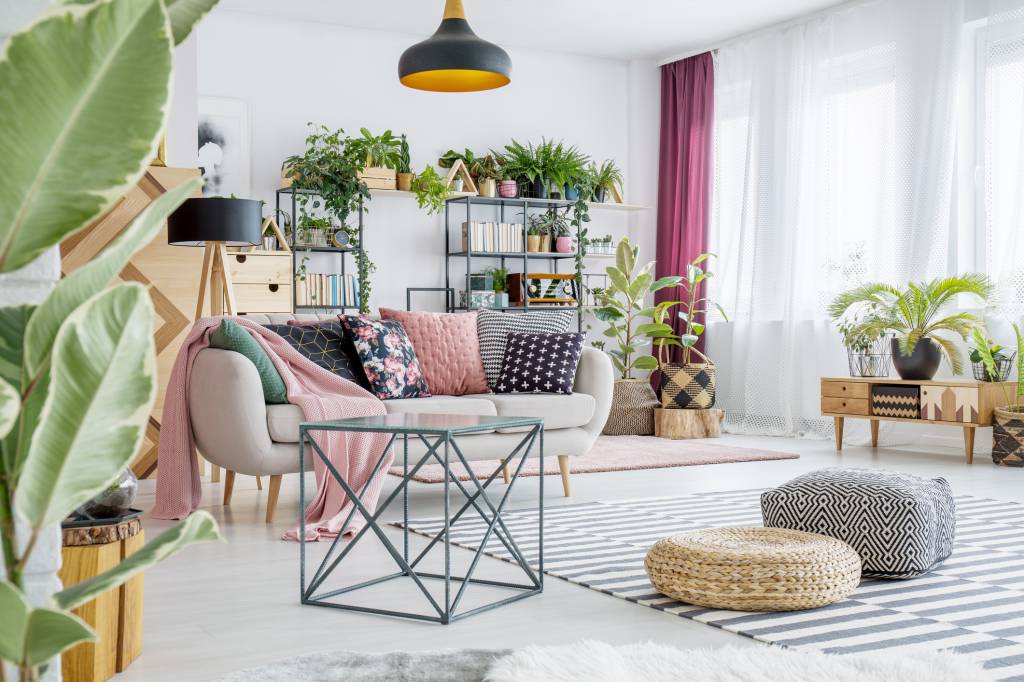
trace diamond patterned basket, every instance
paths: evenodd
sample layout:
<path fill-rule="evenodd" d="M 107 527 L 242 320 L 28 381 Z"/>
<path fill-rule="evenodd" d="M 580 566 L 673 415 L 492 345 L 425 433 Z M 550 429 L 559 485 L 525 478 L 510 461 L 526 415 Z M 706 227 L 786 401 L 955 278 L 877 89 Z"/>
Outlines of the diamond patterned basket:
<path fill-rule="evenodd" d="M 708 409 L 714 406 L 715 402 L 716 370 L 713 362 L 705 363 L 670 363 L 662 366 L 661 379 L 661 406 L 666 409 Z"/>

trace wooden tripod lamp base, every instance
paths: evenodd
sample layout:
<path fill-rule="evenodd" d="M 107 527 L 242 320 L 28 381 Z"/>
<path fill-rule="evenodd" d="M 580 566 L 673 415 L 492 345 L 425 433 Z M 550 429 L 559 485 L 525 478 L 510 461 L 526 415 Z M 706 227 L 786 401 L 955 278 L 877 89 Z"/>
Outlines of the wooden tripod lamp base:
<path fill-rule="evenodd" d="M 206 242 L 200 279 L 195 318 L 196 322 L 203 317 L 203 313 L 207 291 L 209 288 L 210 300 L 210 316 L 236 314 L 236 302 L 234 288 L 228 263 L 228 257 L 225 242 Z"/>

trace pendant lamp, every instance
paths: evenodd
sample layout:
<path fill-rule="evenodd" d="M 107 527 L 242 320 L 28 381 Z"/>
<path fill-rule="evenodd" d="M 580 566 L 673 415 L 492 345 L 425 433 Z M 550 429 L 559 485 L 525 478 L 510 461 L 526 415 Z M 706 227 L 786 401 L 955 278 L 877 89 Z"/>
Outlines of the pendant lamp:
<path fill-rule="evenodd" d="M 473 31 L 466 20 L 462 0 L 447 0 L 441 24 L 431 37 L 408 48 L 400 57 L 398 70 L 401 83 L 413 89 L 442 92 L 463 92 L 489 90 L 505 86 L 510 82 L 511 64 L 510 57 L 501 47 L 481 39 Z"/>

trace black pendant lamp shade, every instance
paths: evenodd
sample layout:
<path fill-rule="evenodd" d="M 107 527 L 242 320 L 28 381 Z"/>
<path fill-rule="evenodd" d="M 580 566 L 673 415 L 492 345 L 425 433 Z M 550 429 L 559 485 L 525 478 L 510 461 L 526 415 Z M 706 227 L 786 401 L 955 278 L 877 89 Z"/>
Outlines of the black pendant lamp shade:
<path fill-rule="evenodd" d="M 225 198 L 189 198 L 168 218 L 168 244 L 183 246 L 204 246 L 209 242 L 222 242 L 227 246 L 247 246 L 260 244 L 262 240 L 262 202 L 257 200 Z"/>
<path fill-rule="evenodd" d="M 501 47 L 481 39 L 474 33 L 466 19 L 461 0 L 447 0 L 442 22 L 433 36 L 408 48 L 400 57 L 398 70 L 401 83 L 411 88 L 430 91 L 447 92 L 463 92 L 487 90 L 505 86 L 510 82 L 511 58 Z"/>

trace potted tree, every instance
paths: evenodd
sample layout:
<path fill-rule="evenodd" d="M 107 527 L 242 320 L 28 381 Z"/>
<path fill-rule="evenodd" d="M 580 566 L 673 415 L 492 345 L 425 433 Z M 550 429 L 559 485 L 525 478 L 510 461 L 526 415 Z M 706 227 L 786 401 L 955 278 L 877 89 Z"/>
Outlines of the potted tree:
<path fill-rule="evenodd" d="M 363 165 L 358 177 L 371 189 L 395 190 L 397 185 L 396 170 L 400 162 L 401 141 L 393 135 L 392 130 L 386 130 L 382 135 L 374 135 L 365 127 L 360 129 L 360 137 L 350 139 L 346 149 L 362 161 Z"/>
<path fill-rule="evenodd" d="M 992 457 L 996 464 L 1014 467 L 1024 467 L 1024 362 L 1019 360 L 1024 357 L 1024 338 L 1018 325 L 1012 324 L 1016 339 L 1017 373 L 1015 390 L 1012 395 L 1007 384 L 1001 383 L 1006 405 L 994 407 Z M 984 366 L 990 381 L 1006 382 L 1001 373 L 999 363 L 985 335 L 979 328 L 975 328 L 974 333 L 975 347 Z"/>
<path fill-rule="evenodd" d="M 409 145 L 405 134 L 403 134 L 400 141 L 398 162 L 396 178 L 397 189 L 401 191 L 410 191 L 413 177 L 413 173 L 411 167 L 411 161 Z"/>
<path fill-rule="evenodd" d="M 904 290 L 884 283 L 869 283 L 839 295 L 828 310 L 835 320 L 849 313 L 862 313 L 865 317 L 850 330 L 854 334 L 880 335 L 890 333 L 895 335 L 891 342 L 893 367 L 904 380 L 931 380 L 944 358 L 956 375 L 963 372 L 962 354 L 948 334 L 957 335 L 964 341 L 982 321 L 971 313 L 957 313 L 943 317 L 939 316 L 962 294 L 969 294 L 984 303 L 991 296 L 993 288 L 987 276 L 975 273 L 908 284 Z"/>
<path fill-rule="evenodd" d="M 475 162 L 470 172 L 477 180 L 478 192 L 479 196 L 486 197 L 497 197 L 497 182 L 501 175 L 501 170 L 497 162 L 493 156 L 489 154 Z"/>
<path fill-rule="evenodd" d="M 607 351 L 619 376 L 614 385 L 611 411 L 604 431 L 605 435 L 650 435 L 654 433 L 654 409 L 659 406 L 659 402 L 648 380 L 634 377 L 634 371 L 658 369 L 658 359 L 651 354 L 641 354 L 639 349 L 646 339 L 663 337 L 665 324 L 652 321 L 655 310 L 646 306 L 645 297 L 667 287 L 678 286 L 682 278 L 675 276 L 655 280 L 653 273 L 654 261 L 636 269 L 636 249 L 625 237 L 617 247 L 615 266 L 606 267 L 610 285 L 596 294 L 599 304 L 595 314 L 598 319 L 609 324 L 603 335 L 616 343 L 617 347 Z"/>

